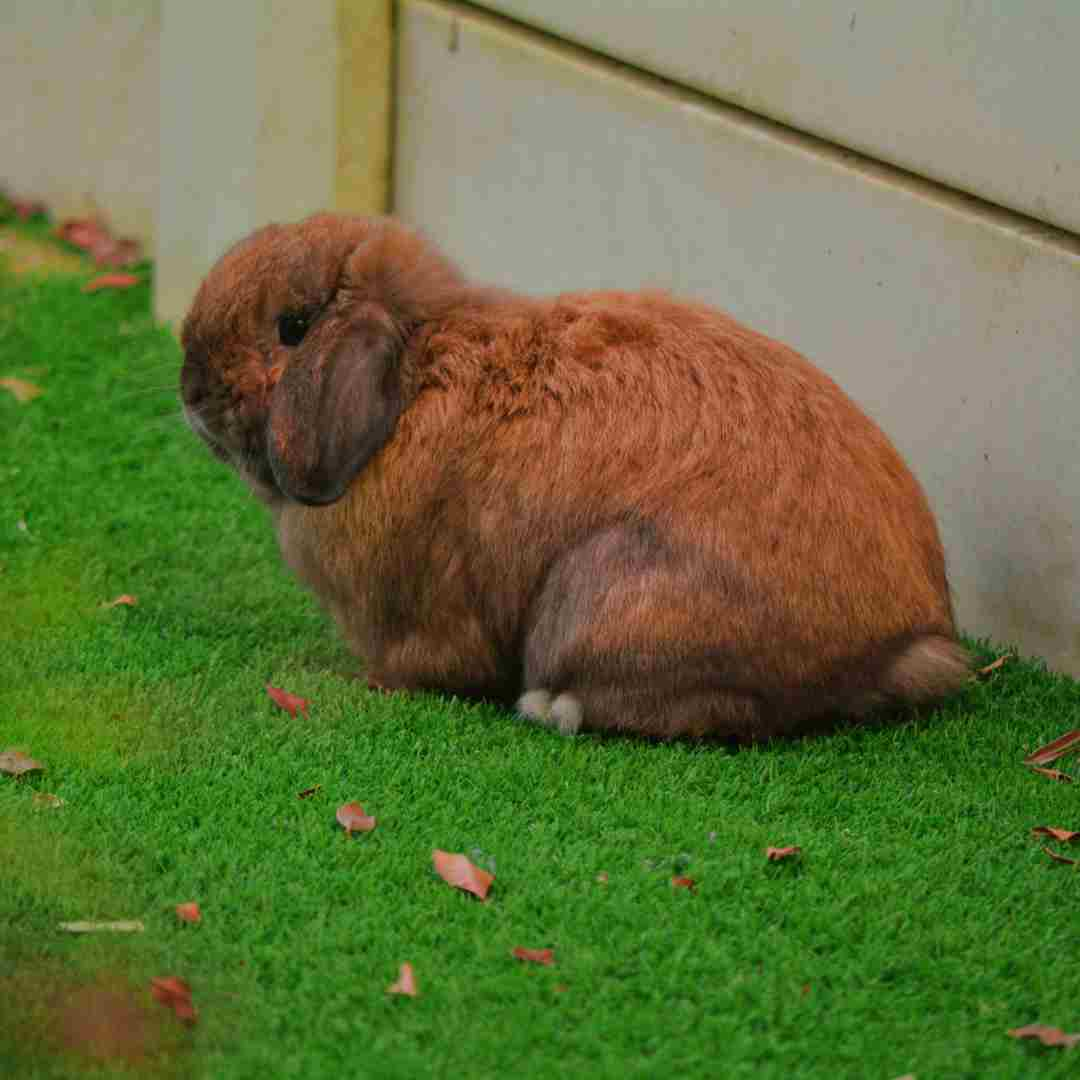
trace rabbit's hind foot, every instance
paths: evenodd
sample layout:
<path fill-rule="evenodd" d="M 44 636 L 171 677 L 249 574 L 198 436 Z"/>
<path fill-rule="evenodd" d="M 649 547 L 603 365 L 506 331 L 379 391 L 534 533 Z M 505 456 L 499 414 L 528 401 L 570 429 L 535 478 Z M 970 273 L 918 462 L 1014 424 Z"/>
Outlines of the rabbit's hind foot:
<path fill-rule="evenodd" d="M 561 693 L 554 697 L 547 689 L 534 689 L 526 692 L 518 699 L 516 707 L 519 713 L 529 719 L 557 730 L 561 735 L 576 735 L 580 729 L 583 719 L 583 708 L 577 697 L 569 693 Z"/>

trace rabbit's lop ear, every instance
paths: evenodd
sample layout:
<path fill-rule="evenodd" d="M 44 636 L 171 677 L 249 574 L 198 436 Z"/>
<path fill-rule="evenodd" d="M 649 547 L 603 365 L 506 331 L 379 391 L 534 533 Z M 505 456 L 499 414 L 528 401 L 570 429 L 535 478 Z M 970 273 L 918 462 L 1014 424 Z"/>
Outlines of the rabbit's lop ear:
<path fill-rule="evenodd" d="M 334 346 L 313 353 L 287 369 L 273 391 L 270 404 L 267 449 L 272 472 L 281 491 L 291 499 L 309 505 L 325 505 L 343 497 L 354 477 L 391 436 L 402 406 L 396 361 L 403 345 L 393 320 L 371 313 L 368 319 L 350 326 Z"/>

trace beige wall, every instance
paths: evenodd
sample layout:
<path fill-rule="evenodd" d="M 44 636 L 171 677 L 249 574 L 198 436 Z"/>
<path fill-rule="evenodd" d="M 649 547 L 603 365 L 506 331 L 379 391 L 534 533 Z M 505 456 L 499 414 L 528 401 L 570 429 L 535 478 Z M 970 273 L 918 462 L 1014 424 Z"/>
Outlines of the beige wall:
<path fill-rule="evenodd" d="M 884 427 L 912 463 L 940 517 L 962 626 L 969 632 L 1010 642 L 1080 675 L 1080 244 L 1076 237 L 1016 216 L 619 67 L 455 5 L 409 0 L 400 17 L 395 199 L 398 212 L 421 225 L 477 277 L 537 293 L 592 287 L 657 285 L 709 300 L 796 346 L 835 377 Z"/>
<path fill-rule="evenodd" d="M 229 244 L 257 225 L 331 207 L 362 213 L 385 211 L 389 193 L 392 35 L 391 0 L 233 0 L 86 0 L 62 4 L 49 0 L 10 0 L 4 5 L 0 55 L 0 183 L 16 195 L 40 198 L 60 217 L 101 211 L 120 234 L 137 236 L 156 258 L 156 310 L 172 323 L 182 316 L 203 273 Z"/>
<path fill-rule="evenodd" d="M 228 246 L 254 228 L 269 221 L 296 218 L 333 204 L 336 178 L 337 92 L 338 52 L 335 0 L 308 0 L 303 6 L 282 0 L 162 0 L 161 84 L 174 90 L 160 95 L 161 175 L 158 191 L 156 300 L 159 314 L 174 319 L 186 310 L 197 281 Z"/>
<path fill-rule="evenodd" d="M 0 182 L 17 194 L 41 198 L 62 217 L 102 210 L 120 234 L 136 236 L 150 248 L 154 240 L 159 180 L 159 49 L 161 5 L 157 0 L 97 0 L 93 3 L 58 4 L 53 0 L 4 0 L 0 49 Z"/>
<path fill-rule="evenodd" d="M 382 212 L 386 207 L 389 179 L 391 24 L 389 0 L 234 0 L 162 0 L 161 83 L 178 91 L 161 94 L 161 180 L 158 194 L 156 307 L 159 317 L 175 322 L 183 315 L 202 276 L 229 245 L 255 227 L 271 221 L 290 220 L 333 206 L 354 212 Z"/>
<path fill-rule="evenodd" d="M 767 0 L 603 0 L 481 0 L 481 4 L 723 100 L 1062 227 L 1080 230 L 1080 141 L 1074 134 L 1080 99 L 1080 5 L 1073 0 Z"/>

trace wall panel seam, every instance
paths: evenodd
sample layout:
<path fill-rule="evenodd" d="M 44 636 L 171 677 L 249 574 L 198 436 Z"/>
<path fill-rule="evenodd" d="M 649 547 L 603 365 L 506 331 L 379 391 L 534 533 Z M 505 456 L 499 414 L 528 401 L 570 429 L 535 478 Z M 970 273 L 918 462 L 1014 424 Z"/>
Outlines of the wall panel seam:
<path fill-rule="evenodd" d="M 1080 260 L 1080 235 L 949 185 L 798 128 L 767 117 L 684 84 L 466 0 L 397 0 L 395 8 L 403 3 L 440 10 L 448 17 L 460 19 L 520 40 L 537 51 L 550 53 L 562 61 L 587 66 L 609 78 L 619 78 L 630 81 L 640 90 L 668 99 L 671 104 L 688 110 L 701 109 L 745 129 L 757 137 L 785 144 L 788 148 L 823 160 L 833 167 L 853 172 L 869 182 L 907 190 L 911 195 L 940 205 L 943 210 L 979 219 L 983 224 L 1002 230 L 1029 242 L 1049 247 Z"/>

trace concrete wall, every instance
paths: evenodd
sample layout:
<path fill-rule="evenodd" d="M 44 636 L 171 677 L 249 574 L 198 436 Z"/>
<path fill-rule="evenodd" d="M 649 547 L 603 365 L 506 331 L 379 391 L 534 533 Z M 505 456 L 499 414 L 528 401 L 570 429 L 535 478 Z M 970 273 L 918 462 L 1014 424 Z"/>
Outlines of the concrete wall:
<path fill-rule="evenodd" d="M 421 225 L 477 277 L 538 293 L 593 287 L 659 285 L 713 302 L 766 332 L 790 342 L 834 376 L 890 433 L 928 490 L 945 536 L 960 621 L 967 631 L 1014 643 L 1080 675 L 1080 244 L 1076 237 L 950 190 L 506 22 L 452 4 L 406 0 L 399 17 L 398 95 L 394 202 L 397 212 Z"/>
<path fill-rule="evenodd" d="M 229 244 L 261 223 L 292 218 L 329 206 L 360 213 L 384 212 L 389 195 L 392 31 L 392 0 L 231 0 L 227 3 L 193 0 L 7 0 L 0 15 L 0 183 L 16 195 L 42 199 L 58 217 L 102 212 L 121 235 L 136 235 L 156 258 L 156 311 L 171 323 L 182 317 L 203 274 Z"/>
<path fill-rule="evenodd" d="M 1065 228 L 1080 230 L 1080 141 L 1074 134 L 1080 91 L 1080 64 L 1075 63 L 1080 33 L 1080 5 L 1073 0 L 812 0 L 609 0 L 585 4 L 577 0 L 482 0 L 481 4 L 722 100 Z"/>
<path fill-rule="evenodd" d="M 336 165 L 338 47 L 335 0 L 310 0 L 302 6 L 278 0 L 162 0 L 161 85 L 180 91 L 161 94 L 160 129 L 163 133 L 157 221 L 157 307 L 164 316 L 176 316 L 190 303 L 192 286 L 230 244 L 258 226 L 272 220 L 297 218 L 333 203 Z"/>
<path fill-rule="evenodd" d="M 368 213 L 385 210 L 389 179 L 389 147 L 391 27 L 389 0 L 229 0 L 162 0 L 161 75 L 161 142 L 157 224 L 156 308 L 160 317 L 174 322 L 183 315 L 202 276 L 229 245 L 259 225 L 276 220 L 292 220 L 329 207 Z"/>
<path fill-rule="evenodd" d="M 59 216 L 76 216 L 102 210 L 120 234 L 136 236 L 149 248 L 154 241 L 159 181 L 159 72 L 161 4 L 158 0 L 100 0 L 60 5 L 51 0 L 4 0 L 0 28 L 0 181 L 14 193 L 43 199 Z"/>

